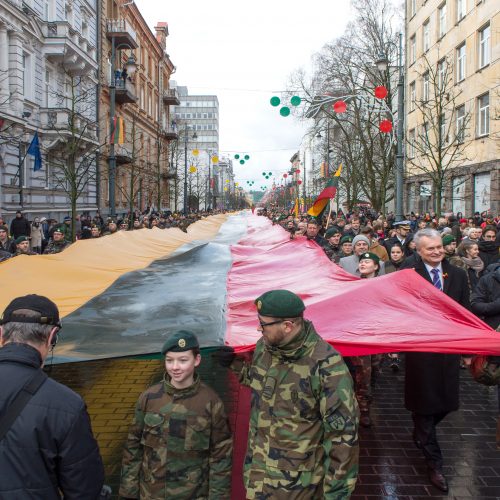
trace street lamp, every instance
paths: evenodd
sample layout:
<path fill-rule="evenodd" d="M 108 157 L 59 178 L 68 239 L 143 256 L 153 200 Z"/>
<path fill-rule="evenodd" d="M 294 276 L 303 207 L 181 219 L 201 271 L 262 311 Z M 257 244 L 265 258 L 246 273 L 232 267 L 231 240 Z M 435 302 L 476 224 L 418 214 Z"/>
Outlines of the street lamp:
<path fill-rule="evenodd" d="M 110 217 L 115 217 L 116 213 L 115 189 L 116 169 L 115 143 L 116 137 L 115 110 L 116 100 L 116 85 L 115 64 L 116 50 L 123 48 L 131 49 L 136 48 L 125 42 L 116 45 L 114 36 L 111 40 L 111 80 L 109 85 L 110 97 L 110 130 L 114 136 L 110 143 L 110 148 L 108 160 L 109 192 Z M 124 67 L 125 72 L 128 76 L 132 76 L 135 72 L 137 68 L 136 62 L 133 54 L 131 53 Z"/>
<path fill-rule="evenodd" d="M 398 65 L 399 75 L 397 88 L 398 90 L 397 134 L 396 139 L 397 144 L 396 163 L 395 208 L 395 220 L 400 221 L 404 220 L 403 207 L 404 166 L 403 139 L 404 115 L 404 76 L 402 58 L 402 43 L 403 35 L 399 32 Z M 389 63 L 387 56 L 382 53 L 375 63 L 378 69 L 381 73 L 385 73 L 388 69 Z"/>
<path fill-rule="evenodd" d="M 188 213 L 188 187 L 187 164 L 187 156 L 188 134 L 188 130 L 190 129 L 187 124 L 185 124 L 184 133 L 185 158 L 184 175 L 184 195 L 183 212 L 186 217 Z M 195 140 L 197 139 L 197 135 L 195 131 L 192 136 L 192 139 Z"/>

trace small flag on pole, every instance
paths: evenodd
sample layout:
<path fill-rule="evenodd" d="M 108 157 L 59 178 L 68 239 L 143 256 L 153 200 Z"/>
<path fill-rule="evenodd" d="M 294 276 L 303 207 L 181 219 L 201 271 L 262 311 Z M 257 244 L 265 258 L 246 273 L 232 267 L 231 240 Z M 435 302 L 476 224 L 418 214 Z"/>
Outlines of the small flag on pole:
<path fill-rule="evenodd" d="M 334 198 L 337 190 L 339 178 L 342 170 L 342 165 L 340 165 L 332 178 L 328 182 L 325 188 L 319 195 L 315 201 L 312 207 L 308 210 L 308 214 L 315 217 L 320 217 L 328 204 L 330 200 Z"/>
<path fill-rule="evenodd" d="M 34 171 L 41 170 L 42 166 L 42 158 L 40 148 L 38 133 L 36 131 L 27 151 L 27 155 L 28 154 L 34 157 Z"/>

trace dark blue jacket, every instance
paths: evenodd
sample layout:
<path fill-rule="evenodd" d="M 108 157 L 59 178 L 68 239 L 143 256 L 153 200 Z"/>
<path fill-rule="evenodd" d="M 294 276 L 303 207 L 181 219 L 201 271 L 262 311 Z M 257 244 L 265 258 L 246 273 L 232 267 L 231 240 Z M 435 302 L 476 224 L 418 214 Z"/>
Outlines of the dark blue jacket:
<path fill-rule="evenodd" d="M 93 436 L 85 404 L 81 397 L 67 387 L 53 380 L 48 378 L 22 411 L 0 443 L 0 499 L 5 500 L 24 500 L 33 499 L 42 500 L 63 499 L 93 500 L 99 497 L 104 478 L 103 464 L 99 452 L 98 446 Z M 42 361 L 39 352 L 27 344 L 11 343 L 0 349 L 0 416 L 4 415 L 7 407 L 19 390 L 40 368 Z"/>

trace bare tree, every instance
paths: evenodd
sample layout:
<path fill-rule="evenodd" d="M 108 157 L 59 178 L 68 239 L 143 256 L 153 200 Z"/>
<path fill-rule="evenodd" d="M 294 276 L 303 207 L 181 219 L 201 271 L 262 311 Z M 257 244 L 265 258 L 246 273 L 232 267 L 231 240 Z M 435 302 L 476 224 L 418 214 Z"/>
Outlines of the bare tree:
<path fill-rule="evenodd" d="M 386 73 L 381 74 L 373 64 L 381 52 L 394 59 L 397 37 L 392 28 L 398 19 L 390 0 L 354 0 L 352 4 L 355 11 L 355 19 L 347 27 L 343 36 L 324 46 L 314 57 L 314 71 L 310 80 L 301 69 L 290 78 L 290 92 L 299 92 L 305 97 L 306 105 L 301 118 L 312 117 L 322 120 L 328 120 L 337 134 L 330 143 L 335 157 L 342 160 L 345 168 L 341 182 L 348 196 L 348 203 L 356 203 L 362 194 L 377 211 L 384 211 L 386 203 L 393 198 L 395 151 L 393 133 L 381 133 L 379 126 L 383 120 L 394 121 L 393 105 L 394 97 L 393 83 L 398 69 L 392 65 Z M 375 99 L 374 87 L 383 84 L 387 90 L 386 99 Z M 331 105 L 337 100 L 344 100 L 347 105 L 346 111 L 341 113 L 334 111 Z"/>
<path fill-rule="evenodd" d="M 58 82 L 57 86 L 50 91 L 58 107 L 47 112 L 47 127 L 56 130 L 57 137 L 49 151 L 54 187 L 60 189 L 65 192 L 69 200 L 72 220 L 72 241 L 76 235 L 76 225 L 77 205 L 78 201 L 90 183 L 96 183 L 96 155 L 102 146 L 97 140 L 97 123 L 95 115 L 96 91 L 96 84 L 89 77 L 76 75 L 63 68 L 62 79 Z"/>
<path fill-rule="evenodd" d="M 471 113 L 466 108 L 465 104 L 459 105 L 461 92 L 460 87 L 454 84 L 453 65 L 451 60 L 447 57 L 440 59 L 437 64 L 433 64 L 424 56 L 419 71 L 419 75 L 423 82 L 423 92 L 422 99 L 416 100 L 414 104 L 420 118 L 418 126 L 418 133 L 408 138 L 410 152 L 408 161 L 416 174 L 424 174 L 431 180 L 434 192 L 435 210 L 439 217 L 442 207 L 442 195 L 445 189 L 451 185 L 453 169 L 468 160 L 466 153 L 468 137 L 467 130 L 471 120 Z"/>

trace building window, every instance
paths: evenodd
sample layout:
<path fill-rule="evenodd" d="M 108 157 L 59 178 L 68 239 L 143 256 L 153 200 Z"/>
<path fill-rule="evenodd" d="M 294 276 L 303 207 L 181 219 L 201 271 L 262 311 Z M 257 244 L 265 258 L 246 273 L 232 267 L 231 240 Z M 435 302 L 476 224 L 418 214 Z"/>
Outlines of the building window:
<path fill-rule="evenodd" d="M 438 63 L 438 68 L 437 66 L 438 74 L 438 87 L 440 91 L 443 91 L 446 83 L 446 61 L 443 57 Z"/>
<path fill-rule="evenodd" d="M 490 63 L 490 26 L 488 25 L 479 31 L 479 58 L 480 68 L 484 67 Z"/>
<path fill-rule="evenodd" d="M 428 131 L 429 133 L 429 127 L 427 122 L 425 122 L 422 126 L 422 131 L 421 135 L 422 139 L 421 138 L 422 145 L 424 150 L 429 150 L 430 141 L 429 140 L 429 136 Z"/>
<path fill-rule="evenodd" d="M 446 2 L 442 4 L 441 4 L 439 8 L 438 9 L 438 36 L 439 38 L 443 37 L 446 33 L 446 17 L 447 15 Z"/>
<path fill-rule="evenodd" d="M 446 118 L 444 113 L 440 115 L 439 122 L 439 130 L 440 138 L 439 142 L 440 146 L 444 146 L 447 142 L 446 125 Z"/>
<path fill-rule="evenodd" d="M 457 17 L 456 19 L 458 23 L 462 18 L 464 18 L 466 14 L 466 0 L 456 0 L 456 10 Z"/>
<path fill-rule="evenodd" d="M 427 19 L 427 20 L 423 25 L 423 51 L 425 52 L 429 50 L 430 46 L 430 26 L 429 19 Z"/>
<path fill-rule="evenodd" d="M 428 71 L 423 74 L 423 85 L 422 100 L 426 103 L 429 99 L 429 71 Z"/>
<path fill-rule="evenodd" d="M 416 59 L 416 37 L 414 34 L 410 39 L 410 64 L 415 63 Z"/>
<path fill-rule="evenodd" d="M 415 150 L 416 134 L 416 130 L 412 128 L 409 132 L 408 139 L 408 157 L 410 158 L 414 158 L 415 156 Z"/>
<path fill-rule="evenodd" d="M 462 105 L 456 108 L 456 139 L 459 144 L 464 143 L 465 133 L 465 105 Z"/>
<path fill-rule="evenodd" d="M 410 93 L 410 111 L 414 111 L 415 110 L 416 100 L 416 82 L 414 81 L 410 83 L 410 90 L 409 95 Z"/>
<path fill-rule="evenodd" d="M 410 17 L 413 17 L 416 13 L 416 0 L 409 0 L 409 13 Z"/>
<path fill-rule="evenodd" d="M 29 99 L 33 99 L 33 88 L 32 84 L 33 80 L 32 61 L 31 54 L 23 53 L 22 58 L 22 80 L 23 92 L 24 98 Z"/>
<path fill-rule="evenodd" d="M 477 131 L 479 136 L 483 136 L 489 134 L 489 94 L 484 94 L 478 98 L 478 124 Z"/>
<path fill-rule="evenodd" d="M 457 48 L 456 53 L 456 58 L 457 62 L 456 65 L 457 71 L 456 78 L 458 83 L 465 79 L 466 71 L 466 46 L 465 42 Z"/>

